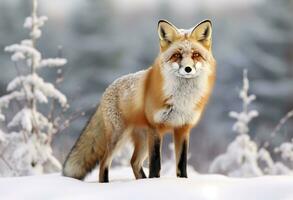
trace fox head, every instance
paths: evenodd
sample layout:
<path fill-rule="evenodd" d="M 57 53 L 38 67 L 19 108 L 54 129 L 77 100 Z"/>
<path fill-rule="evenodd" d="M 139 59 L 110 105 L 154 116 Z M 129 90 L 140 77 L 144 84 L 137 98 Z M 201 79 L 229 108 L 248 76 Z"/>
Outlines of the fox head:
<path fill-rule="evenodd" d="M 160 54 L 159 58 L 160 62 L 160 66 L 163 68 L 164 72 L 170 73 L 178 77 L 187 78 L 194 78 L 203 74 L 203 73 L 208 74 L 212 69 L 214 61 L 211 51 L 212 39 L 212 26 L 210 20 L 206 20 L 201 22 L 194 27 L 188 30 L 183 29 L 179 29 L 169 22 L 165 20 L 160 20 L 158 23 L 158 31 L 160 46 Z"/>

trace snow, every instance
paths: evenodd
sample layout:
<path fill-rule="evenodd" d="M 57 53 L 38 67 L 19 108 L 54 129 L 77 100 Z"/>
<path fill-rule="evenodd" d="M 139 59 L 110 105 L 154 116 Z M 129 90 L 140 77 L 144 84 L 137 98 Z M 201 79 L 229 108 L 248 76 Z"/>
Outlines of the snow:
<path fill-rule="evenodd" d="M 21 41 L 21 45 L 28 46 L 29 47 L 33 47 L 33 41 L 30 39 L 26 39 Z"/>
<path fill-rule="evenodd" d="M 8 83 L 7 90 L 8 93 L 0 97 L 0 120 L 4 122 L 4 127 L 5 133 L 0 131 L 0 176 L 11 176 L 32 175 L 60 171 L 62 167 L 59 161 L 54 157 L 51 145 L 54 133 L 56 134 L 62 122 L 61 117 L 53 114 L 54 109 L 58 110 L 55 106 L 55 102 L 49 105 L 49 98 L 56 99 L 64 110 L 68 108 L 66 96 L 53 84 L 44 80 L 39 74 L 40 68 L 51 67 L 60 67 L 66 64 L 68 60 L 61 58 L 50 58 L 44 59 L 41 53 L 37 48 L 37 40 L 41 35 L 41 28 L 48 18 L 44 16 L 37 16 L 37 0 L 33 0 L 31 16 L 25 19 L 24 27 L 30 29 L 30 38 L 22 40 L 19 44 L 15 44 L 5 47 L 5 51 L 11 53 L 11 59 L 17 72 L 17 76 Z M 19 105 L 17 110 L 13 109 L 13 101 Z M 40 108 L 40 103 L 47 105 L 45 109 Z M 6 112 L 13 110 L 10 115 Z M 50 120 L 46 115 L 50 113 Z"/>
<path fill-rule="evenodd" d="M 248 108 L 252 101 L 256 99 L 255 95 L 248 95 L 249 85 L 249 81 L 247 77 L 247 72 L 248 71 L 244 70 L 243 75 L 243 84 L 242 88 L 239 92 L 239 97 L 242 101 L 242 111 L 238 113 L 234 111 L 230 111 L 229 116 L 236 119 L 232 129 L 239 134 L 233 142 L 228 146 L 227 150 L 224 154 L 217 156 L 210 166 L 210 172 L 215 173 L 219 173 L 224 174 L 230 176 L 243 177 L 259 176 L 263 175 L 262 169 L 258 166 L 258 160 L 261 159 L 265 161 L 267 165 L 272 166 L 271 164 L 270 155 L 264 148 L 261 152 L 261 157 L 259 156 L 258 147 L 254 141 L 250 139 L 249 132 L 249 122 L 254 118 L 258 116 L 258 112 L 255 110 L 249 110 Z"/>
<path fill-rule="evenodd" d="M 228 147 L 226 153 L 219 156 L 214 160 L 210 167 L 210 171 L 213 173 L 220 173 L 225 174 L 229 176 L 235 176 L 239 177 L 244 176 L 244 177 L 259 176 L 263 175 L 263 174 L 257 163 L 258 159 L 258 149 L 256 144 L 252 141 L 248 135 L 244 134 L 238 136 Z"/>
<path fill-rule="evenodd" d="M 50 173 L 60 171 L 62 167 L 58 160 L 53 156 L 52 150 L 51 146 L 47 143 L 48 138 L 47 134 L 40 132 L 37 137 L 35 134 L 28 137 L 28 134 L 24 132 L 12 132 L 5 135 L 5 143 L 1 144 L 0 151 L 5 153 L 0 154 L 0 162 L 1 166 L 0 175 L 2 177 L 16 176 L 31 175 L 37 175 L 45 173 Z M 2 159 L 5 159 L 8 164 L 2 165 L 4 164 Z M 26 136 L 26 141 L 24 141 L 23 137 L 24 133 Z"/>
<path fill-rule="evenodd" d="M 117 168 L 110 170 L 110 183 L 98 183 L 95 174 L 88 178 L 85 182 L 70 178 L 60 176 L 60 174 L 56 174 L 9 178 L 0 178 L 0 198 L 4 200 L 13 199 L 13 200 L 24 199 L 72 199 L 101 199 L 106 200 L 117 199 L 121 200 L 138 199 L 142 200 L 159 199 L 177 200 L 182 199 L 186 200 L 190 199 L 195 200 L 230 200 L 234 199 L 241 200 L 259 200 L 263 199 L 268 200 L 293 200 L 293 194 L 292 188 L 293 184 L 293 178 L 289 176 L 267 176 L 255 178 L 230 178 L 219 175 L 194 175 L 189 178 L 176 178 L 172 176 L 150 179 L 134 180 L 131 169 L 126 167 L 122 168 Z"/>
<path fill-rule="evenodd" d="M 42 27 L 44 24 L 46 20 L 47 22 L 48 18 L 49 17 L 44 16 L 40 16 L 42 17 L 36 18 L 36 22 L 33 23 L 33 21 L 32 17 L 27 17 L 25 20 L 24 24 L 24 28 L 26 28 L 31 29 L 33 25 L 33 24 L 39 27 Z"/>
<path fill-rule="evenodd" d="M 234 111 L 232 111 L 228 114 L 231 118 L 235 118 L 237 121 L 234 123 L 233 128 L 234 131 L 239 133 L 240 134 L 247 134 L 249 131 L 249 127 L 248 125 L 250 121 L 254 118 L 258 116 L 258 111 L 254 110 L 248 110 L 248 107 L 251 103 L 253 101 L 256 99 L 256 96 L 252 94 L 250 95 L 248 94 L 249 86 L 249 81 L 247 77 L 247 72 L 248 71 L 244 70 L 243 75 L 243 86 L 239 93 L 239 97 L 242 101 L 243 105 L 242 106 L 243 110 L 242 111 L 238 113 Z"/>
<path fill-rule="evenodd" d="M 189 29 L 176 29 L 178 30 L 180 34 L 184 35 L 185 34 L 190 34 L 194 29 L 194 27 L 193 27 Z"/>
<path fill-rule="evenodd" d="M 20 124 L 25 131 L 29 132 L 31 131 L 33 126 L 32 123 L 32 112 L 31 110 L 27 108 L 24 108 L 18 112 L 9 123 L 8 126 L 9 127 L 14 127 L 19 125 Z"/>
<path fill-rule="evenodd" d="M 280 146 L 275 149 L 276 152 L 281 154 L 281 156 L 284 160 L 288 160 L 292 162 L 293 162 L 293 139 L 289 142 L 285 142 L 280 145 Z"/>
<path fill-rule="evenodd" d="M 37 67 L 37 68 L 46 67 L 46 66 L 51 67 L 59 67 L 65 65 L 67 62 L 67 60 L 63 58 L 51 58 L 47 59 L 43 59 Z"/>
<path fill-rule="evenodd" d="M 56 89 L 54 85 L 48 82 L 45 82 L 41 77 L 36 74 L 28 74 L 30 75 L 23 76 L 19 76 L 15 78 L 11 81 L 10 82 L 7 87 L 7 91 L 11 91 L 16 89 L 17 87 L 22 86 L 33 85 L 38 91 L 35 95 L 36 99 L 41 103 L 48 102 L 44 97 L 51 97 L 57 99 L 63 107 L 67 105 L 67 100 L 66 96 Z"/>
<path fill-rule="evenodd" d="M 22 60 L 26 59 L 25 58 L 24 54 L 21 52 L 17 52 L 15 53 L 11 56 L 11 60 L 15 62 Z"/>
<path fill-rule="evenodd" d="M 4 107 L 8 107 L 9 102 L 13 99 L 21 100 L 25 95 L 24 92 L 14 91 L 12 92 L 8 95 L 7 95 L 0 97 L 0 121 L 4 121 L 5 120 L 5 116 L 2 112 L 1 108 Z"/>
<path fill-rule="evenodd" d="M 38 17 L 35 15 L 32 16 L 34 17 L 28 17 L 26 18 L 23 26 L 25 27 L 23 28 L 31 29 L 31 34 L 30 32 L 31 37 L 36 39 L 40 37 L 42 33 L 40 29 L 48 19 L 48 17 L 46 16 L 42 16 Z"/>
<path fill-rule="evenodd" d="M 33 127 L 37 125 L 39 128 L 43 129 L 47 127 L 47 128 L 51 128 L 52 125 L 45 116 L 41 113 L 36 111 L 34 113 L 31 109 L 25 108 L 23 108 L 23 109 L 16 113 L 14 117 L 12 119 L 8 124 L 8 128 L 13 127 L 21 126 L 22 130 L 26 132 L 31 132 Z"/>
<path fill-rule="evenodd" d="M 34 95 L 38 102 L 43 103 L 48 103 L 48 99 L 44 94 L 43 92 L 38 89 L 35 89 L 34 94 Z"/>
<path fill-rule="evenodd" d="M 229 176 L 240 177 L 248 177 L 259 176 L 267 174 L 274 175 L 293 175 L 292 170 L 282 162 L 275 162 L 272 158 L 270 153 L 264 148 L 259 148 L 257 144 L 246 134 L 242 134 L 237 136 L 235 140 L 229 145 L 226 152 L 222 154 L 215 158 L 210 167 L 210 173 L 218 173 L 225 174 Z M 280 146 L 279 153 L 284 154 L 282 159 L 291 161 L 289 156 L 292 156 L 292 151 L 290 143 L 285 143 Z"/>
<path fill-rule="evenodd" d="M 0 131 L 0 142 L 4 142 L 5 140 L 5 134 L 1 129 Z"/>
<path fill-rule="evenodd" d="M 29 46 L 25 44 L 12 44 L 12 45 L 5 47 L 4 51 L 5 50 L 7 52 L 14 52 L 14 53 L 11 57 L 12 60 L 16 58 L 15 54 L 20 52 L 21 53 L 26 54 L 33 58 L 35 63 L 39 63 L 41 59 L 41 55 L 39 51 L 34 48 Z M 18 57 L 19 59 L 19 56 Z"/>
<path fill-rule="evenodd" d="M 230 117 L 237 119 L 233 126 L 233 130 L 237 132 L 238 136 L 231 143 L 228 147 L 226 152 L 216 157 L 210 166 L 210 172 L 224 174 L 229 176 L 244 177 L 259 176 L 267 174 L 274 175 L 292 175 L 293 173 L 292 169 L 293 163 L 293 142 L 285 142 L 275 149 L 275 153 L 281 154 L 282 161 L 274 161 L 270 153 L 267 149 L 268 145 L 260 146 L 249 136 L 249 122 L 254 118 L 258 116 L 258 111 L 248 109 L 249 105 L 256 99 L 256 95 L 248 95 L 249 85 L 249 81 L 247 77 L 247 71 L 245 70 L 243 74 L 243 86 L 239 93 L 239 96 L 242 101 L 242 111 L 238 113 L 234 111 L 229 113 Z M 270 135 L 271 137 L 275 135 L 286 121 L 293 116 L 293 111 L 290 111 L 282 118 L 276 128 Z"/>

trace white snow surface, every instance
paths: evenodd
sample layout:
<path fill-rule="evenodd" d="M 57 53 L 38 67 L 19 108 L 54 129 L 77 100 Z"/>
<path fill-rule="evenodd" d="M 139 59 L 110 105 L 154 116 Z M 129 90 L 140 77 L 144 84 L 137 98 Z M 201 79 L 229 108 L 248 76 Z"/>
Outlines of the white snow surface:
<path fill-rule="evenodd" d="M 114 199 L 125 200 L 137 199 L 144 200 L 157 199 L 180 200 L 236 200 L 293 200 L 293 176 L 266 176 L 255 178 L 230 178 L 220 175 L 199 175 L 193 174 L 188 178 L 176 178 L 173 176 L 164 176 L 160 178 L 152 179 L 134 180 L 130 167 L 123 167 L 110 170 L 110 183 L 98 183 L 96 179 L 97 175 L 95 171 L 85 182 L 70 178 L 63 177 L 59 174 L 55 174 L 34 176 L 7 178 L 0 178 L 0 199 L 5 200 L 32 199 L 47 199 L 66 200 L 85 199 L 89 200 L 93 199 L 106 200 L 110 200 Z"/>

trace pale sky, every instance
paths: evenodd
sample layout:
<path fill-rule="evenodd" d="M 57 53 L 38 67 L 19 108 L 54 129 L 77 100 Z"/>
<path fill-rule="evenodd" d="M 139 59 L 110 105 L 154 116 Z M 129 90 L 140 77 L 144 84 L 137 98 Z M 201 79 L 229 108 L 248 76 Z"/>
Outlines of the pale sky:
<path fill-rule="evenodd" d="M 142 8 L 151 9 L 164 2 L 170 2 L 180 11 L 184 10 L 193 9 L 198 4 L 197 6 L 212 9 L 222 9 L 228 7 L 245 7 L 250 5 L 260 3 L 266 0 L 180 0 L 123 0 L 110 0 L 113 4 L 117 11 L 125 12 L 129 12 Z M 86 0 L 39 0 L 42 7 L 58 14 L 58 12 L 63 12 L 63 14 L 70 10 L 71 8 L 79 5 L 80 3 Z M 189 5 L 193 5 L 192 7 Z"/>
<path fill-rule="evenodd" d="M 139 7 L 148 8 L 156 7 L 157 4 L 164 2 L 173 2 L 174 6 L 176 6 L 181 10 L 189 9 L 195 7 L 190 7 L 190 5 L 195 5 L 202 6 L 206 8 L 215 9 L 221 9 L 225 7 L 243 7 L 248 6 L 252 4 L 263 2 L 265 0 L 180 0 L 129 0 L 112 0 L 119 9 L 126 11 L 130 11 L 139 8 Z"/>

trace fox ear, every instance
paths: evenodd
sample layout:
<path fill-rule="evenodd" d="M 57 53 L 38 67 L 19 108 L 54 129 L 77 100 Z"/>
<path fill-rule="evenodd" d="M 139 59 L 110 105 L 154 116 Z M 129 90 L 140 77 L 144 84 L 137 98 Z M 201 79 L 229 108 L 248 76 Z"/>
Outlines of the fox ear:
<path fill-rule="evenodd" d="M 158 23 L 158 33 L 160 41 L 161 47 L 163 47 L 167 46 L 172 43 L 175 39 L 178 33 L 178 31 L 176 27 L 172 24 L 169 22 L 165 20 L 160 20 Z"/>
<path fill-rule="evenodd" d="M 199 24 L 195 26 L 191 33 L 191 37 L 199 42 L 200 42 L 208 49 L 210 49 L 212 40 L 212 24 L 210 20 L 205 20 L 199 23 Z"/>

